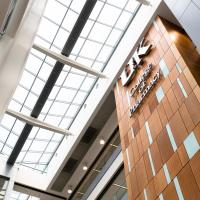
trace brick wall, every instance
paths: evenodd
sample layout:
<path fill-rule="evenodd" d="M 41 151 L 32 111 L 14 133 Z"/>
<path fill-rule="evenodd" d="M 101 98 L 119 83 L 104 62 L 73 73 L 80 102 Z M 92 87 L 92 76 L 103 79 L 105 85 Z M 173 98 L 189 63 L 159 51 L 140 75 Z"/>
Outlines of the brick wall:
<path fill-rule="evenodd" d="M 200 198 L 200 133 L 200 92 L 198 76 L 195 76 L 195 71 L 197 75 L 200 71 L 198 66 L 199 56 L 190 40 L 182 30 L 158 17 L 147 33 L 146 38 L 153 44 L 153 48 L 148 56 L 145 57 L 143 65 L 138 70 L 136 75 L 128 86 L 123 87 L 120 79 L 115 88 L 115 96 L 122 148 L 125 167 L 125 173 L 128 190 L 129 200 L 140 199 L 150 200 L 157 199 L 176 200 L 180 199 L 191 200 L 199 200 Z M 147 81 L 151 80 L 160 67 L 162 73 L 161 78 L 155 86 L 144 99 L 140 108 L 130 118 L 130 104 L 134 105 L 139 93 L 134 97 L 127 97 L 127 90 L 129 94 L 132 87 L 133 88 L 146 67 L 151 63 L 153 64 L 153 69 L 151 74 Z"/>

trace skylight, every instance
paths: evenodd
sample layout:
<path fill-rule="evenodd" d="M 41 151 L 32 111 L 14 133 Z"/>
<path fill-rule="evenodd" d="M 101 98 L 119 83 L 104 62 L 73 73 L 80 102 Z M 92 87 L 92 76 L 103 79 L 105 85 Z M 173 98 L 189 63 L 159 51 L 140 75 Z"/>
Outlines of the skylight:
<path fill-rule="evenodd" d="M 130 21 L 134 16 L 138 3 L 132 0 L 127 0 L 123 1 L 119 0 L 98 0 L 93 11 L 71 53 L 70 58 L 89 67 L 93 68 L 99 71 L 103 70 L 110 56 L 115 49 L 118 42 L 122 36 L 126 28 Z M 79 111 L 94 85 L 97 78 L 84 72 L 78 70 L 65 65 L 54 87 L 39 116 L 39 119 L 64 129 L 69 129 L 76 117 Z M 37 33 L 34 42 L 35 43 L 60 53 L 83 7 L 86 0 L 48 0 L 48 2 Z M 51 72 L 56 61 L 49 57 L 31 48 L 22 77 L 18 86 L 8 107 L 29 116 Z M 45 130 L 40 128 L 34 127 L 31 132 L 16 162 L 39 171 L 45 172 L 52 157 L 55 153 L 64 136 L 60 134 Z M 0 152 L 6 156 L 10 155 L 25 124 L 11 116 L 5 114 L 1 121 L 0 148 Z"/>

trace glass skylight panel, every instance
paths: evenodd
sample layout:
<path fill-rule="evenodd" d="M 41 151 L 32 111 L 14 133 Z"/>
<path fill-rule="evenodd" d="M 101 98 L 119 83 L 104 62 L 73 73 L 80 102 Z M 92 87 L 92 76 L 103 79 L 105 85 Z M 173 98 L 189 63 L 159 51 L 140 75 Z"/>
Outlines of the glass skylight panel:
<path fill-rule="evenodd" d="M 62 24 L 62 28 L 63 26 L 67 31 L 71 31 L 79 15 L 75 12 L 71 10 L 68 10 L 68 11 Z"/>
<path fill-rule="evenodd" d="M 30 92 L 25 102 L 25 105 L 31 109 L 33 109 L 34 106 L 38 98 L 39 97 L 34 94 Z"/>
<path fill-rule="evenodd" d="M 25 88 L 30 89 L 34 81 L 35 76 L 30 73 L 29 72 L 25 70 L 23 73 L 23 74 L 20 81 L 20 85 L 24 86 Z"/>
<path fill-rule="evenodd" d="M 116 22 L 120 14 L 121 10 L 115 7 L 111 6 L 107 4 L 106 4 L 103 9 L 98 18 L 98 21 L 108 25 L 111 26 L 113 26 Z"/>
<path fill-rule="evenodd" d="M 86 58 L 95 59 L 99 52 L 102 46 L 102 45 L 99 44 L 95 42 L 90 41 L 86 41 L 80 53 L 80 55 L 86 57 Z"/>
<path fill-rule="evenodd" d="M 64 117 L 59 125 L 59 127 L 64 129 L 68 129 L 68 128 L 71 123 L 72 119 L 70 118 L 65 117 L 65 119 Z"/>
<path fill-rule="evenodd" d="M 49 0 L 47 3 L 44 13 L 44 16 L 48 17 L 50 19 L 58 24 L 60 24 L 64 16 L 67 9 L 66 7 L 61 4 L 57 1 L 53 0 Z"/>
<path fill-rule="evenodd" d="M 91 32 L 90 33 L 88 38 L 94 40 L 98 41 L 103 43 L 106 39 L 111 31 L 111 27 L 109 27 L 99 23 L 95 23 L 95 25 L 93 27 Z"/>
<path fill-rule="evenodd" d="M 126 2 L 127 1 L 117 0 L 107 0 L 107 3 L 118 7 L 123 8 L 125 6 Z"/>
<path fill-rule="evenodd" d="M 93 21 L 89 19 L 88 19 L 82 31 L 80 36 L 83 37 L 87 37 L 91 29 L 94 24 L 94 21 Z M 98 2 L 97 3 L 98 5 Z M 90 16 L 91 18 L 91 15 Z"/>
<path fill-rule="evenodd" d="M 98 61 L 103 61 L 101 62 L 106 61 L 107 61 L 108 57 L 108 55 L 110 55 L 113 50 L 113 48 L 112 47 L 104 46 L 101 50 L 97 58 Z"/>
<path fill-rule="evenodd" d="M 60 116 L 64 115 L 69 106 L 69 104 L 57 102 L 54 102 L 52 106 L 49 111 L 49 114 L 54 115 L 62 115 Z"/>
<path fill-rule="evenodd" d="M 69 36 L 70 33 L 62 28 L 60 28 L 57 34 L 53 43 L 55 45 L 59 48 L 62 49 L 66 41 Z"/>
<path fill-rule="evenodd" d="M 138 3 L 131 3 L 135 1 L 107 0 L 109 1 L 98 0 L 90 17 L 82 31 L 80 36 L 72 52 L 68 57 L 82 64 L 100 71 L 102 71 L 107 60 L 111 54 L 124 31 L 132 16 L 129 14 L 134 12 Z M 69 129 L 77 114 L 95 83 L 97 79 L 97 77 L 69 66 L 65 65 L 38 118 L 38 119 L 64 129 Z M 54 51 L 60 53 L 65 44 L 86 0 L 48 0 L 47 6 L 39 27 L 34 43 L 41 45 Z M 31 49 L 20 84 L 16 90 L 12 100 L 10 101 L 9 108 L 23 113 L 29 116 L 55 64 L 55 60 L 34 49 Z M 64 137 L 63 135 L 35 127 L 33 127 L 23 149 L 20 154 L 17 161 L 24 165 L 41 171 L 46 172 L 49 163 L 60 143 Z M 1 132 L 0 141 L 0 152 L 9 156 L 13 148 L 14 144 L 24 127 L 24 123 L 15 119 L 8 121 L 11 123 L 6 123 L 6 115 L 0 127 Z M 7 128 L 3 126 L 7 124 Z M 6 137 L 1 137 L 3 135 Z"/>
<path fill-rule="evenodd" d="M 79 38 L 76 43 L 72 51 L 72 54 L 77 55 L 80 51 L 85 41 L 85 39 L 79 37 Z"/>
<path fill-rule="evenodd" d="M 89 91 L 90 91 L 90 90 L 93 85 L 95 81 L 95 79 L 93 78 L 87 77 L 84 81 L 80 89 L 82 90 Z"/>
<path fill-rule="evenodd" d="M 75 88 L 78 89 L 81 85 L 84 79 L 84 76 L 81 76 L 77 74 L 69 73 L 69 74 L 66 79 L 64 83 L 64 86 L 69 87 Z"/>
<path fill-rule="evenodd" d="M 28 57 L 27 61 L 25 65 L 25 68 L 30 72 L 31 72 L 36 75 L 38 72 L 42 64 L 42 60 L 38 58 L 32 54 L 30 53 Z"/>
<path fill-rule="evenodd" d="M 59 93 L 58 92 L 57 100 L 63 101 L 66 102 L 71 102 L 76 94 L 76 92 L 78 91 L 69 89 L 63 88 L 62 87 Z"/>
<path fill-rule="evenodd" d="M 52 70 L 52 67 L 46 63 L 44 63 L 40 71 L 39 72 L 38 77 L 39 77 L 44 80 L 46 81 L 48 78 Z"/>
<path fill-rule="evenodd" d="M 13 117 L 9 115 L 5 114 L 1 120 L 1 125 L 3 125 L 3 126 L 8 128 L 13 126 L 15 122 L 16 119 Z"/>
<path fill-rule="evenodd" d="M 89 18 L 93 20 L 97 20 L 96 19 L 99 15 L 103 8 L 104 4 L 103 2 L 99 1 L 97 1 L 97 2 L 92 12 L 93 13 L 91 13 Z"/>
<path fill-rule="evenodd" d="M 132 16 L 132 14 L 128 12 L 124 11 L 124 13 L 123 11 L 119 18 L 116 24 L 116 27 L 120 29 L 125 29 L 126 27 L 126 26 L 130 20 Z"/>
<path fill-rule="evenodd" d="M 27 90 L 22 87 L 18 85 L 13 96 L 13 100 L 14 99 L 21 103 L 22 104 L 23 104 L 28 94 L 28 90 Z"/>
<path fill-rule="evenodd" d="M 44 151 L 48 143 L 47 141 L 38 141 L 34 140 L 31 145 L 29 149 L 29 151 L 36 151 L 34 152 L 38 151 L 37 152 L 39 151 L 40 152 Z"/>
<path fill-rule="evenodd" d="M 125 10 L 129 11 L 130 12 L 134 13 L 136 9 L 139 5 L 139 2 L 131 0 L 129 0 L 125 8 Z"/>
<path fill-rule="evenodd" d="M 43 17 L 40 23 L 40 24 L 37 34 L 44 38 L 50 42 L 52 42 L 55 36 L 58 29 L 58 26 L 57 25 L 46 18 Z"/>
<path fill-rule="evenodd" d="M 86 97 L 88 93 L 79 91 L 76 95 L 73 101 L 73 103 L 78 104 L 82 104 Z"/>

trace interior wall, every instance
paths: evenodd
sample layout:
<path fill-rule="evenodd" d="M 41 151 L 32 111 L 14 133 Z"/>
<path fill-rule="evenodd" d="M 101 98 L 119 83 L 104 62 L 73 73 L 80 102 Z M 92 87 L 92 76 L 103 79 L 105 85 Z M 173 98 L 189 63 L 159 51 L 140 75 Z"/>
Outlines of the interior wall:
<path fill-rule="evenodd" d="M 200 18 L 200 1 L 198 0 L 165 0 L 166 3 L 175 16 L 183 27 L 187 33 L 192 39 L 200 51 L 200 38 L 199 40 L 200 24 L 199 22 Z"/>
<path fill-rule="evenodd" d="M 146 34 L 146 38 L 154 46 L 149 55 L 144 58 L 144 63 L 138 70 L 136 75 L 128 86 L 123 86 L 120 79 L 115 88 L 115 97 L 120 133 L 125 169 L 125 173 L 128 190 L 128 199 L 132 200 L 147 199 L 174 199 L 172 200 L 185 199 L 196 200 L 200 199 L 200 144 L 200 89 L 198 84 L 190 70 L 192 68 L 191 63 L 184 61 L 190 58 L 190 54 L 185 54 L 179 50 L 178 45 L 192 45 L 190 39 L 185 35 L 186 40 L 182 41 L 181 38 L 174 37 L 174 33 L 184 34 L 181 29 L 164 21 L 159 16 Z M 153 69 L 147 80 L 147 85 L 160 68 L 162 73 L 156 85 L 155 85 L 144 99 L 139 109 L 130 118 L 130 106 L 133 106 L 140 95 L 139 93 L 133 97 L 128 97 L 127 92 L 130 94 L 130 90 L 134 87 L 144 70 L 151 62 L 153 65 Z M 195 48 L 190 48 L 191 52 L 196 51 Z"/>

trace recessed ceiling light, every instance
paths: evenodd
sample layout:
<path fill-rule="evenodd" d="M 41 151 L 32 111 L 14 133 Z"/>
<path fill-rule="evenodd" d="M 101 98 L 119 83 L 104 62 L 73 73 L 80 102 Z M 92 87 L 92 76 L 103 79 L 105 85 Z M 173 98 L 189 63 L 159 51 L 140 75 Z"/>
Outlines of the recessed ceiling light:
<path fill-rule="evenodd" d="M 72 186 L 69 186 L 67 191 L 69 195 L 70 194 L 72 193 Z"/>
<path fill-rule="evenodd" d="M 102 137 L 99 142 L 100 142 L 100 145 L 104 145 L 105 143 L 105 141 Z"/>
<path fill-rule="evenodd" d="M 86 164 L 83 165 L 83 170 L 86 171 L 87 171 L 88 168 Z"/>

